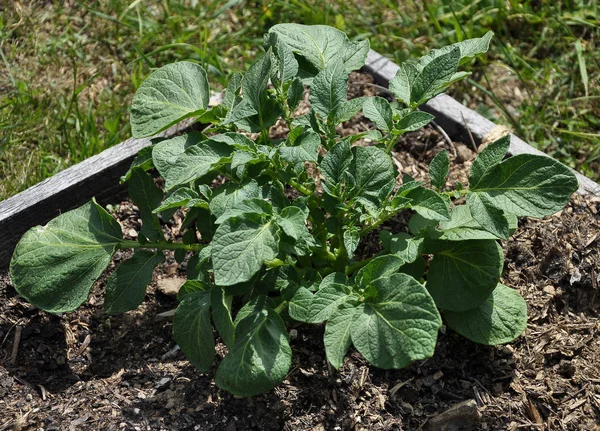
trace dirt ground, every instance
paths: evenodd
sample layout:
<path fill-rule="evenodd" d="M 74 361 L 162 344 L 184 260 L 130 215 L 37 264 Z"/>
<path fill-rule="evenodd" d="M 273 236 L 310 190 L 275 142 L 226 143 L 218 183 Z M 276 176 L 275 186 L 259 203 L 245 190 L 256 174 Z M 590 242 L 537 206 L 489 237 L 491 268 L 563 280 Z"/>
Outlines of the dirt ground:
<path fill-rule="evenodd" d="M 402 370 L 388 371 L 372 368 L 357 352 L 351 351 L 339 372 L 328 366 L 322 342 L 323 326 L 291 326 L 292 367 L 285 381 L 270 393 L 250 398 L 237 398 L 215 386 L 213 378 L 223 348 L 218 349 L 216 365 L 206 374 L 200 373 L 187 362 L 171 337 L 171 319 L 162 315 L 178 305 L 169 290 L 181 283 L 184 272 L 171 257 L 160 267 L 141 307 L 118 317 L 103 315 L 104 275 L 92 290 L 89 302 L 75 312 L 57 316 L 40 311 L 18 298 L 7 274 L 0 274 L 0 430 L 353 430 L 600 430 L 600 322 L 598 315 L 600 308 L 600 198 L 574 196 L 565 210 L 544 220 L 520 219 L 518 232 L 502 244 L 506 256 L 502 283 L 519 290 L 528 303 L 529 325 L 524 335 L 508 346 L 488 347 L 474 344 L 443 327 L 434 356 Z M 463 144 L 450 142 L 432 126 L 403 138 L 393 154 L 398 170 L 425 180 L 429 160 L 443 148 L 447 148 L 453 161 L 450 184 L 459 179 L 464 185 L 475 153 Z M 127 235 L 134 234 L 140 223 L 136 208 L 126 199 L 113 207 Z M 361 243 L 360 253 L 367 256 L 380 248 L 375 233 Z M 383 228 L 395 231 L 405 230 L 406 214 L 386 222 Z M 354 132 L 370 125 L 366 119 L 358 118 L 345 125 Z M 180 221 L 165 225 L 166 233 L 177 235 Z M 129 253 L 118 252 L 108 273 Z M 373 86 L 353 85 L 362 88 L 373 91 Z"/>

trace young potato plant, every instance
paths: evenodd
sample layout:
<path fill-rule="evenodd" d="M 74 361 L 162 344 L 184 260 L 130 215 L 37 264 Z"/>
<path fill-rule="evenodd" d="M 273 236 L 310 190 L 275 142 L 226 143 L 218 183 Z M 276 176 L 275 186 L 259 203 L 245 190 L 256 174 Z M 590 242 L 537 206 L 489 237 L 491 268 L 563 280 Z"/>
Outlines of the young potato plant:
<path fill-rule="evenodd" d="M 222 104 L 210 109 L 207 73 L 197 64 L 181 61 L 156 70 L 139 86 L 130 111 L 134 137 L 149 137 L 188 117 L 211 127 L 168 139 L 155 139 L 152 146 L 141 151 L 126 176 L 132 201 L 138 206 L 143 224 L 137 241 L 124 240 L 119 223 L 94 200 L 24 234 L 16 249 L 9 269 L 17 291 L 27 300 L 52 314 L 73 311 L 85 301 L 91 288 L 118 249 L 134 249 L 133 255 L 115 270 L 106 282 L 105 312 L 115 314 L 134 309 L 142 302 L 156 266 L 165 260 L 164 250 L 175 250 L 176 259 L 187 264 L 187 281 L 181 288 L 173 324 L 173 336 L 191 363 L 205 373 L 215 361 L 215 329 L 229 350 L 216 371 L 216 385 L 239 396 L 250 396 L 271 390 L 284 379 L 290 368 L 292 355 L 286 323 L 325 324 L 324 343 L 327 360 L 338 369 L 351 345 L 374 366 L 387 369 L 400 368 L 433 355 L 443 316 L 446 325 L 474 342 L 490 345 L 510 342 L 522 333 L 526 325 L 526 304 L 516 291 L 500 283 L 504 256 L 498 240 L 507 240 L 517 227 L 517 217 L 543 217 L 561 210 L 577 187 L 577 180 L 567 168 L 550 158 L 523 154 L 506 158 L 510 138 L 503 138 L 482 150 L 471 166 L 468 188 L 446 184 L 450 165 L 447 151 L 440 151 L 430 164 L 430 185 L 404 175 L 400 184 L 390 153 L 401 134 L 426 126 L 433 118 L 418 107 L 467 74 L 457 67 L 487 50 L 492 34 L 433 51 L 415 63 L 404 63 L 388 87 L 398 101 L 391 103 L 379 96 L 347 100 L 347 75 L 364 65 L 369 48 L 368 41 L 351 42 L 345 34 L 331 27 L 282 24 L 272 27 L 264 39 L 265 53 L 243 74 L 235 74 L 227 86 Z M 361 261 L 354 256 L 362 238 L 402 211 L 414 213 L 405 232 L 380 231 L 382 251 Z M 360 111 L 377 126 L 375 131 L 340 137 L 337 127 Z M 166 241 L 160 225 L 184 207 L 183 242 Z M 290 129 L 286 139 L 270 139 L 269 130 L 280 119 Z M 308 89 L 311 112 L 299 116 L 294 114 Z M 155 168 L 164 180 L 164 190 L 156 186 L 148 171 Z M 374 145 L 352 145 L 367 137 Z"/>

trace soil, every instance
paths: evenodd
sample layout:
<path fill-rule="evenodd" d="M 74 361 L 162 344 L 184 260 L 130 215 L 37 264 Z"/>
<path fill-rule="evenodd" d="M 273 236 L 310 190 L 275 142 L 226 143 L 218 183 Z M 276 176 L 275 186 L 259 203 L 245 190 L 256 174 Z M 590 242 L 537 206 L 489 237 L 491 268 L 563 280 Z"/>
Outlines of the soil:
<path fill-rule="evenodd" d="M 6 274 L 0 274 L 0 430 L 54 430 L 464 430 L 589 430 L 600 429 L 600 294 L 600 198 L 575 196 L 563 211 L 544 220 L 520 219 L 518 232 L 502 244 L 506 256 L 502 282 L 520 292 L 528 302 L 529 324 L 525 334 L 510 345 L 493 347 L 479 346 L 443 328 L 433 357 L 402 370 L 387 371 L 373 368 L 355 351 L 351 351 L 339 372 L 328 366 L 322 342 L 323 326 L 296 326 L 290 331 L 294 362 L 286 380 L 272 392 L 251 398 L 237 398 L 215 386 L 213 377 L 224 348 L 219 348 L 215 366 L 206 374 L 196 371 L 185 359 L 172 339 L 170 317 L 161 316 L 178 305 L 166 288 L 180 283 L 184 272 L 171 255 L 158 270 L 142 307 L 119 316 L 103 315 L 103 293 L 106 277 L 129 253 L 119 251 L 109 269 L 91 291 L 89 302 L 73 313 L 52 316 L 20 300 Z M 426 181 L 428 161 L 443 148 L 449 151 L 453 164 L 449 185 L 461 180 L 464 185 L 475 153 L 463 144 L 449 141 L 432 126 L 402 138 L 393 154 L 398 171 Z M 112 207 L 128 237 L 141 225 L 135 205 L 125 200 Z M 380 249 L 374 233 L 361 243 L 360 254 L 368 255 Z M 357 118 L 344 126 L 353 132 L 372 126 L 365 118 Z M 393 231 L 406 230 L 402 214 L 382 227 Z M 354 87 L 375 91 L 364 76 L 353 77 Z M 181 220 L 164 225 L 167 234 L 177 236 Z"/>

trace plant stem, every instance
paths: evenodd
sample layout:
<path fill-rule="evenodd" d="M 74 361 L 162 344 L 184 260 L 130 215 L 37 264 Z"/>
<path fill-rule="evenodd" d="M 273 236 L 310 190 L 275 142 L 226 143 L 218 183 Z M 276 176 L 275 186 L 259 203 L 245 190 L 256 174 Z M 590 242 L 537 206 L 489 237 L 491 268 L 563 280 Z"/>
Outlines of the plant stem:
<path fill-rule="evenodd" d="M 126 240 L 119 243 L 118 246 L 119 249 L 134 248 L 145 248 L 165 250 L 173 250 L 182 249 L 188 251 L 196 252 L 201 250 L 206 245 L 197 243 L 191 244 L 186 244 L 178 242 L 169 242 L 165 241 L 157 242 L 148 242 L 143 244 L 135 241 L 128 241 Z"/>
<path fill-rule="evenodd" d="M 274 311 L 278 313 L 279 314 L 285 309 L 287 305 L 287 301 L 283 301 L 276 307 Z"/>
<path fill-rule="evenodd" d="M 349 276 L 353 274 L 360 269 L 370 262 L 372 260 L 377 257 L 381 255 L 382 254 L 381 252 L 361 261 L 357 262 L 352 265 L 348 266 L 345 271 L 345 275 Z"/>

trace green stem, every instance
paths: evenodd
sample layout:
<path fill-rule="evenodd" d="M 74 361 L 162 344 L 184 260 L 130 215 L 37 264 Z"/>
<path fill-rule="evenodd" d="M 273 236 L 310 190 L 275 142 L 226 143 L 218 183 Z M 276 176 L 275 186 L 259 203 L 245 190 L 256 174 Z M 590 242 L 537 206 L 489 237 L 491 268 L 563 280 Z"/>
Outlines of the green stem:
<path fill-rule="evenodd" d="M 352 265 L 348 266 L 345 271 L 346 275 L 350 276 L 360 269 L 366 265 L 372 260 L 377 257 L 381 255 L 383 253 L 378 253 L 368 258 L 361 261 L 357 262 Z"/>
<path fill-rule="evenodd" d="M 275 309 L 274 311 L 278 313 L 279 314 L 285 309 L 287 305 L 287 301 L 284 301 L 278 305 Z"/>
<path fill-rule="evenodd" d="M 400 211 L 406 208 L 400 208 L 398 210 L 388 214 L 377 220 L 376 222 L 369 226 L 365 227 L 360 231 L 360 235 L 361 237 L 365 235 L 375 229 L 388 220 L 394 216 Z"/>
<path fill-rule="evenodd" d="M 165 241 L 157 242 L 148 242 L 143 244 L 135 241 L 124 240 L 119 243 L 118 246 L 119 249 L 133 248 L 145 248 L 167 250 L 173 250 L 182 249 L 188 251 L 197 252 L 204 248 L 206 245 L 197 243 L 191 244 L 186 244 L 178 242 L 169 242 Z"/>

